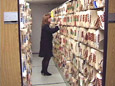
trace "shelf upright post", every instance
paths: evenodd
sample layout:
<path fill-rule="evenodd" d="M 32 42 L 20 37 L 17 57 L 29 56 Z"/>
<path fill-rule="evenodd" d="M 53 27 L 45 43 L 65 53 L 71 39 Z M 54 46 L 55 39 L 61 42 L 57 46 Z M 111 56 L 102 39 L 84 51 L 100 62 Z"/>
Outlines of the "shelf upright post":
<path fill-rule="evenodd" d="M 102 86 L 105 86 L 106 78 L 106 71 L 107 57 L 107 49 L 108 35 L 108 0 L 105 0 L 105 18 L 104 16 L 105 23 L 104 28 L 105 26 L 104 35 L 104 47 L 103 60 L 103 73 Z"/>

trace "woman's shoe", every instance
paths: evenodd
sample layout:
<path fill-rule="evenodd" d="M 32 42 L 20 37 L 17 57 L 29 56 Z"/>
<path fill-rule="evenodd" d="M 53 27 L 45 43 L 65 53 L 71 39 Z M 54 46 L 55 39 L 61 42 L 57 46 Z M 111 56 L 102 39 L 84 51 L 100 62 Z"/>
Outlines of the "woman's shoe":
<path fill-rule="evenodd" d="M 53 74 L 46 72 L 48 73 L 44 73 L 45 76 L 51 76 Z"/>
<path fill-rule="evenodd" d="M 41 71 L 41 74 L 45 76 L 51 76 L 52 74 L 48 72 L 44 73 L 46 72 Z"/>
<path fill-rule="evenodd" d="M 41 71 L 41 74 L 44 75 L 44 73 L 45 72 Z"/>
<path fill-rule="evenodd" d="M 44 76 L 51 76 L 52 74 L 48 72 L 46 72 L 45 74 L 44 72 Z"/>

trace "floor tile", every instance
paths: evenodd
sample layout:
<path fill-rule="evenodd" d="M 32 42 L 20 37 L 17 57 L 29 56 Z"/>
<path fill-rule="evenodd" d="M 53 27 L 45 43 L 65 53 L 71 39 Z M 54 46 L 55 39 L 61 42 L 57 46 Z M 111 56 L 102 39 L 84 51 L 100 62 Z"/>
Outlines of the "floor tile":
<path fill-rule="evenodd" d="M 44 58 L 37 57 L 33 57 L 32 60 L 32 66 L 41 66 L 42 60 Z"/>
<path fill-rule="evenodd" d="M 50 63 L 48 69 L 49 72 L 52 73 L 52 76 L 45 76 L 41 75 L 41 63 L 43 58 L 39 57 L 37 57 L 39 56 L 35 54 L 34 56 L 33 54 L 32 63 L 32 76 L 31 80 L 32 82 L 32 86 L 66 86 L 66 84 L 65 84 L 63 79 L 55 65 L 52 59 L 51 58 Z"/>
<path fill-rule="evenodd" d="M 31 85 L 34 86 L 66 86 L 66 84 L 64 83 L 60 83 L 62 84 L 51 84 L 39 85 L 41 84 L 37 85 Z"/>
<path fill-rule="evenodd" d="M 49 66 L 48 70 L 51 74 L 52 72 L 52 76 L 45 76 L 41 75 L 40 70 L 41 72 L 41 67 L 33 67 L 32 80 L 32 84 L 38 84 L 51 83 L 64 82 L 56 67 L 54 66 Z"/>

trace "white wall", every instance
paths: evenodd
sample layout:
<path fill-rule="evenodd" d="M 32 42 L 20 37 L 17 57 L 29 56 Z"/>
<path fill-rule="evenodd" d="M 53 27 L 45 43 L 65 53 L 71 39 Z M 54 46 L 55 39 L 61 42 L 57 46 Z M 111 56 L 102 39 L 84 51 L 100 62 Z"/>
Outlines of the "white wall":
<path fill-rule="evenodd" d="M 35 53 L 39 53 L 40 44 L 41 30 L 41 26 L 42 16 L 46 13 L 50 12 L 53 8 L 57 7 L 59 5 L 46 5 L 40 4 L 42 5 L 34 4 L 32 2 L 31 6 L 32 12 L 32 52 Z"/>

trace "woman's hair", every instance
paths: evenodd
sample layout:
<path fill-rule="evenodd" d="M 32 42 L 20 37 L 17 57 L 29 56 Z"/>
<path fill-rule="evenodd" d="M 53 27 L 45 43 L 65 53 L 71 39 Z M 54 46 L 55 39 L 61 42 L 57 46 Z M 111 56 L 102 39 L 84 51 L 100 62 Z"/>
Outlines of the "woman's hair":
<path fill-rule="evenodd" d="M 45 14 L 43 17 L 42 22 L 42 26 L 46 24 L 50 24 L 51 23 L 47 20 L 51 17 L 50 14 Z"/>

